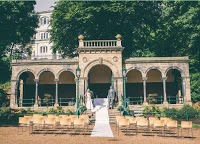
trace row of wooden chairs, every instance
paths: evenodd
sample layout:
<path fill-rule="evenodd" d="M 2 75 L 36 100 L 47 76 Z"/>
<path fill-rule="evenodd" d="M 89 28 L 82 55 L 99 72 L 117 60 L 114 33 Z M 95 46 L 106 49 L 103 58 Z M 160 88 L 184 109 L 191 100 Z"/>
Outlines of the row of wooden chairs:
<path fill-rule="evenodd" d="M 169 118 L 163 117 L 162 116 L 159 120 L 157 117 L 149 117 L 148 119 L 143 117 L 121 116 L 116 116 L 116 126 L 118 135 L 119 137 L 119 129 L 133 130 L 131 131 L 134 132 L 135 132 L 136 136 L 139 132 L 140 129 L 142 132 L 149 133 L 157 132 L 163 136 L 166 136 L 166 134 L 177 134 L 178 137 L 179 135 L 179 130 L 181 130 L 181 138 L 183 135 L 182 133 L 184 129 L 188 131 L 188 135 L 189 137 L 189 132 L 191 132 L 191 137 L 193 137 L 192 125 L 192 121 L 181 121 L 181 125 L 179 129 L 178 126 L 178 121 L 173 120 Z"/>
<path fill-rule="evenodd" d="M 29 128 L 29 133 L 42 132 L 50 133 L 51 132 L 59 132 L 64 133 L 64 131 L 70 130 L 74 130 L 76 134 L 77 130 L 84 130 L 84 135 L 86 130 L 88 131 L 88 126 L 90 122 L 89 119 L 88 115 L 79 115 L 81 116 L 73 115 L 68 115 L 70 116 L 64 115 L 55 116 L 57 115 L 50 115 L 44 116 L 37 114 L 32 115 L 34 116 L 29 116 L 19 117 L 19 121 L 18 134 L 20 131 L 20 127 L 22 128 L 22 132 Z"/>

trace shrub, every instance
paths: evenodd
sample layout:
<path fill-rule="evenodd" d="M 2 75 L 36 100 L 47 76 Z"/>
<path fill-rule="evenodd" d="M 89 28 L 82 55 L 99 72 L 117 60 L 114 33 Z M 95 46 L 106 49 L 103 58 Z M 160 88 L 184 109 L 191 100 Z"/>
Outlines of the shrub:
<path fill-rule="evenodd" d="M 83 114 L 86 110 L 87 112 L 87 107 L 85 106 L 80 106 L 79 108 L 80 114 Z"/>
<path fill-rule="evenodd" d="M 117 109 L 119 112 L 120 112 L 124 111 L 124 107 L 121 105 L 122 106 L 118 106 Z"/>
<path fill-rule="evenodd" d="M 68 109 L 66 111 L 67 116 L 68 115 L 72 115 L 74 112 L 72 110 Z"/>
<path fill-rule="evenodd" d="M 8 107 L 1 107 L 0 110 L 0 125 L 11 125 L 9 124 L 14 125 L 18 124 L 18 117 L 19 117 L 17 113 L 14 113 L 16 112 L 12 110 Z"/>
<path fill-rule="evenodd" d="M 197 110 L 191 106 L 189 105 L 184 105 L 183 108 L 181 108 L 178 112 L 178 113 L 177 117 L 181 120 L 188 120 L 193 119 L 198 117 L 198 110 Z"/>
<path fill-rule="evenodd" d="M 146 106 L 143 112 L 143 115 L 147 117 L 152 116 L 154 116 L 159 117 L 164 115 L 163 111 L 164 110 L 160 108 L 155 106 Z"/>
<path fill-rule="evenodd" d="M 50 103 L 50 99 L 52 99 L 52 96 L 49 94 L 44 94 L 44 99 L 43 100 L 46 105 L 47 105 L 47 109 Z"/>
<path fill-rule="evenodd" d="M 157 102 L 157 98 L 156 100 L 155 96 L 148 96 L 147 98 L 147 102 L 150 104 L 156 104 Z"/>
<path fill-rule="evenodd" d="M 164 113 L 163 111 L 164 115 L 162 116 L 166 117 L 173 118 L 171 119 L 178 120 L 178 109 L 172 108 L 164 108 Z"/>
<path fill-rule="evenodd" d="M 119 112 L 123 112 L 124 117 L 126 115 L 130 115 L 130 110 L 127 106 L 127 108 L 123 107 L 123 105 L 120 106 L 119 105 L 117 109 Z"/>

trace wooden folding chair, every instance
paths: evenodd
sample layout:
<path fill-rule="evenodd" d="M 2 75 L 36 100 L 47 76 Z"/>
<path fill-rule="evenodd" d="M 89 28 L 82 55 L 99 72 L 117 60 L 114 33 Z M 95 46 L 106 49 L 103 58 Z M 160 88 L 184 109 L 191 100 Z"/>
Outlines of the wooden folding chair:
<path fill-rule="evenodd" d="M 79 118 L 83 118 L 85 122 L 85 124 L 87 128 L 87 133 L 88 131 L 88 127 L 90 123 L 89 118 L 89 116 L 87 115 L 80 115 Z"/>
<path fill-rule="evenodd" d="M 117 129 L 118 123 L 120 119 L 125 119 L 125 117 L 123 116 L 116 116 L 115 121 L 116 127 L 116 131 Z"/>
<path fill-rule="evenodd" d="M 165 125 L 167 125 L 168 120 L 169 121 L 172 121 L 172 119 L 167 117 L 161 117 L 160 120 L 163 120 Z"/>
<path fill-rule="evenodd" d="M 137 118 L 137 129 L 136 129 L 136 134 L 138 134 L 140 128 L 141 130 L 146 130 L 146 131 L 144 131 L 144 132 L 148 132 L 149 133 L 150 132 L 150 127 L 149 127 L 149 124 L 147 118 Z M 143 131 L 142 132 L 143 132 Z"/>
<path fill-rule="evenodd" d="M 75 118 L 73 122 L 73 127 L 74 125 L 75 135 L 76 133 L 76 132 L 80 130 L 81 129 L 83 129 L 84 131 L 84 135 L 85 137 L 85 122 L 83 118 Z"/>
<path fill-rule="evenodd" d="M 48 117 L 45 119 L 44 126 L 45 131 L 46 129 L 46 134 L 51 131 L 52 131 L 52 134 L 54 132 L 56 125 L 56 120 L 55 116 L 51 116 L 53 117 Z M 49 129 L 50 126 L 52 129 Z"/>
<path fill-rule="evenodd" d="M 179 136 L 178 125 L 178 121 L 174 120 L 170 120 L 172 121 L 168 121 L 166 125 L 166 134 L 177 134 L 177 136 Z"/>
<path fill-rule="evenodd" d="M 136 131 L 137 127 L 137 122 L 136 117 L 130 116 L 126 117 L 125 118 L 129 120 L 130 128 L 133 128 L 133 131 L 135 129 Z"/>
<path fill-rule="evenodd" d="M 165 136 L 165 125 L 164 120 L 155 120 L 153 124 L 153 131 L 158 131 L 159 135 L 160 133 L 164 135 L 162 136 Z"/>
<path fill-rule="evenodd" d="M 127 132 L 128 127 L 129 129 L 130 127 L 129 119 L 123 118 L 119 118 L 121 119 L 118 119 L 117 129 L 118 127 L 117 132 L 119 137 L 119 130 L 125 128 Z"/>
<path fill-rule="evenodd" d="M 61 128 L 64 127 L 63 131 L 62 129 L 61 132 L 62 133 L 64 133 L 65 130 L 70 130 L 71 130 L 71 129 L 73 125 L 72 124 L 73 122 L 70 117 L 64 117 L 60 119 L 60 124 Z M 67 129 L 65 129 L 65 128 L 66 128 Z"/>
<path fill-rule="evenodd" d="M 189 133 L 191 130 L 191 137 L 193 137 L 193 132 L 192 125 L 192 121 L 181 121 L 181 128 L 180 126 L 181 133 L 181 137 L 183 137 L 182 132 L 183 130 L 187 130 L 188 132 L 188 136 L 189 138 Z"/>
<path fill-rule="evenodd" d="M 160 120 L 156 117 L 150 117 L 148 118 L 149 122 L 149 126 L 152 127 L 153 127 L 154 122 L 157 120 Z"/>
<path fill-rule="evenodd" d="M 37 131 L 42 131 L 44 127 L 44 123 L 46 118 L 42 116 L 38 116 L 40 117 L 33 117 L 32 131 L 33 133 L 34 131 L 34 127 L 35 127 Z"/>
<path fill-rule="evenodd" d="M 30 128 L 31 124 L 30 123 L 31 119 L 28 117 L 19 117 L 18 129 L 18 133 L 19 135 L 20 127 L 22 128 L 22 132 L 24 132 L 28 129 L 26 128 L 29 128 L 29 134 L 30 132 Z M 25 129 L 26 130 L 23 129 L 24 127 Z"/>

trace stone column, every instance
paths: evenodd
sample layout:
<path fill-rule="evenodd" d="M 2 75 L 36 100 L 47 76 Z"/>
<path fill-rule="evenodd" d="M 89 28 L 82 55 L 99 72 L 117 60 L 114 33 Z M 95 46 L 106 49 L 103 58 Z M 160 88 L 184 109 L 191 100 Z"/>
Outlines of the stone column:
<path fill-rule="evenodd" d="M 183 92 L 184 102 L 185 104 L 189 104 L 192 105 L 191 99 L 190 84 L 190 77 L 188 76 L 184 76 L 183 78 L 182 76 L 183 88 Z"/>
<path fill-rule="evenodd" d="M 37 110 L 38 108 L 37 98 L 38 94 L 38 87 L 39 79 L 34 79 L 35 85 L 35 99 L 34 110 Z"/>
<path fill-rule="evenodd" d="M 162 77 L 163 85 L 163 94 L 164 98 L 163 105 L 164 107 L 168 107 L 167 97 L 166 92 L 166 83 L 167 77 Z"/>
<path fill-rule="evenodd" d="M 118 92 L 117 79 L 113 77 L 114 83 L 114 89 L 116 92 L 117 97 L 118 96 Z"/>
<path fill-rule="evenodd" d="M 143 105 L 148 105 L 146 94 L 146 83 L 147 77 L 142 77 L 143 83 L 143 88 L 144 100 Z"/>
<path fill-rule="evenodd" d="M 22 107 L 23 105 L 23 80 L 20 80 L 19 87 L 20 93 L 20 97 L 19 106 Z"/>
<path fill-rule="evenodd" d="M 84 91 L 85 93 L 88 87 L 88 77 L 85 77 L 84 79 L 85 85 Z"/>
<path fill-rule="evenodd" d="M 55 100 L 54 109 L 57 109 L 58 105 L 59 107 L 58 100 L 58 83 L 59 79 L 54 79 L 54 81 L 56 85 L 56 89 L 54 90 L 56 90 L 55 95 L 56 93 L 55 97 Z"/>
<path fill-rule="evenodd" d="M 79 78 L 79 96 L 77 97 L 80 97 L 80 95 L 83 96 L 85 92 L 84 90 L 84 86 L 85 78 Z"/>
<path fill-rule="evenodd" d="M 118 77 L 117 80 L 117 86 L 118 100 L 119 101 L 118 105 L 122 105 L 121 100 L 122 102 L 122 97 L 121 97 L 123 94 L 123 77 Z"/>
<path fill-rule="evenodd" d="M 10 103 L 10 108 L 14 108 L 13 109 L 18 107 L 17 100 L 17 88 L 18 80 L 11 80 L 11 90 Z"/>

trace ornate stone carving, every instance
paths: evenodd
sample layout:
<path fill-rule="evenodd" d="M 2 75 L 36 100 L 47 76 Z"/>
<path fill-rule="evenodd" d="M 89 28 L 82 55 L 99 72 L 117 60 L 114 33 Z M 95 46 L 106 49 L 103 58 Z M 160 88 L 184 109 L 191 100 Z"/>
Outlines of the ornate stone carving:
<path fill-rule="evenodd" d="M 99 59 L 99 64 L 102 64 L 103 62 L 103 58 L 101 56 Z"/>
<path fill-rule="evenodd" d="M 118 59 L 115 55 L 113 58 L 114 63 L 115 62 L 119 61 L 118 60 Z"/>
<path fill-rule="evenodd" d="M 83 61 L 84 63 L 88 62 L 88 61 L 87 57 L 83 57 Z"/>
<path fill-rule="evenodd" d="M 84 36 L 82 34 L 78 36 L 79 41 L 80 40 L 83 40 L 84 38 Z"/>
<path fill-rule="evenodd" d="M 119 34 L 118 34 L 115 36 L 117 40 L 121 40 L 122 36 Z"/>

